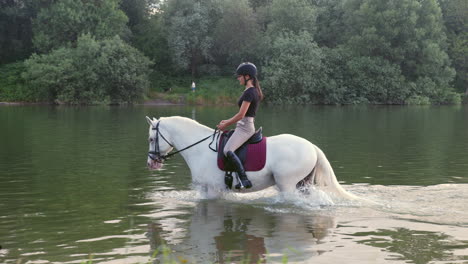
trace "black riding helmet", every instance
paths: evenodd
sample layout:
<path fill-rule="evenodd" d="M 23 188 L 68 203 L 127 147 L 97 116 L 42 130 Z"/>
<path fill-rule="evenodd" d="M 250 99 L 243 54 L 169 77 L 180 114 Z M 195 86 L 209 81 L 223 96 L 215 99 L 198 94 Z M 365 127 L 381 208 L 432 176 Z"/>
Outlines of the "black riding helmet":
<path fill-rule="evenodd" d="M 236 76 L 243 75 L 248 75 L 252 78 L 256 77 L 257 73 L 257 68 L 253 63 L 247 62 L 243 62 L 245 63 L 241 63 L 237 68 L 236 72 Z"/>

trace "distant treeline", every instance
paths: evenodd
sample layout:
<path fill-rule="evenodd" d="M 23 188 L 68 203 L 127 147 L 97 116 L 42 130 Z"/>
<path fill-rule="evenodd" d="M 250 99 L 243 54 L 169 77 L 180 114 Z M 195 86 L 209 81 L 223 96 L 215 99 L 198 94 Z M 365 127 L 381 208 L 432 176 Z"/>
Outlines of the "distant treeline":
<path fill-rule="evenodd" d="M 434 104 L 459 103 L 463 93 L 468 94 L 468 1 L 462 0 L 207 0 L 0 0 L 0 101 L 35 101 L 77 104 L 108 103 L 130 103 L 140 100 L 147 91 L 168 88 L 172 79 L 190 75 L 195 79 L 204 76 L 225 76 L 231 74 L 241 61 L 252 61 L 258 66 L 266 100 L 279 103 L 349 104 L 365 103 L 386 104 Z"/>

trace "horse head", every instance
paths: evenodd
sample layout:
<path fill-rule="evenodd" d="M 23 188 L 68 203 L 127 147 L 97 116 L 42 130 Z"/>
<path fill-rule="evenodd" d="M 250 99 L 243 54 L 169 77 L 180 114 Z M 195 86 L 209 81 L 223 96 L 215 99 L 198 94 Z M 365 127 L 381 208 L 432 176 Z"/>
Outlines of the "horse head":
<path fill-rule="evenodd" d="M 148 168 L 153 170 L 157 170 L 162 168 L 163 163 L 166 158 L 167 154 L 173 149 L 173 145 L 170 142 L 169 133 L 166 132 L 161 124 L 161 119 L 155 119 L 157 118 L 150 119 L 147 115 L 146 120 L 150 126 L 149 129 L 149 139 L 148 137 L 149 145 L 149 149 L 147 163 Z"/>

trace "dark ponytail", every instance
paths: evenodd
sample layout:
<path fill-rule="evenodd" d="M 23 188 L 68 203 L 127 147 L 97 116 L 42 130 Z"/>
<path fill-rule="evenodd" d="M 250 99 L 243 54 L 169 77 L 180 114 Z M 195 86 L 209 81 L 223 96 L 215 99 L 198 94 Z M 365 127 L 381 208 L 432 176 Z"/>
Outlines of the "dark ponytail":
<path fill-rule="evenodd" d="M 258 80 L 257 77 L 254 77 L 253 79 L 253 83 L 256 89 L 259 96 L 260 101 L 262 101 L 264 98 L 264 96 Z"/>

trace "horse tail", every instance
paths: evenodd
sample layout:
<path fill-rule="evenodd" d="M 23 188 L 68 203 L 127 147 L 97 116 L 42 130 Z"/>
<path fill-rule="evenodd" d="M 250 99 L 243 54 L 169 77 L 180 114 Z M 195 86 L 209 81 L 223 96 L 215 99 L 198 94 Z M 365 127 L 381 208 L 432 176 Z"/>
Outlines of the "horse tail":
<path fill-rule="evenodd" d="M 330 164 L 323 151 L 314 145 L 317 155 L 317 161 L 314 169 L 312 172 L 312 176 L 310 181 L 313 185 L 314 182 L 316 186 L 320 187 L 325 190 L 336 194 L 344 198 L 351 199 L 358 199 L 360 198 L 348 192 L 340 185 Z"/>

